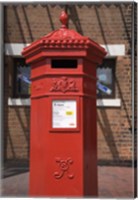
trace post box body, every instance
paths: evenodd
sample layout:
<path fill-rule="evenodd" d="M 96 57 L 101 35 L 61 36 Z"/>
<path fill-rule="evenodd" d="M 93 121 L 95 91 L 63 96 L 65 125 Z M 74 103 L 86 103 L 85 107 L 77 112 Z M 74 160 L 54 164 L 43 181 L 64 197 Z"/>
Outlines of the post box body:
<path fill-rule="evenodd" d="M 81 41 L 85 40 L 84 43 L 75 44 L 75 40 L 69 43 L 65 38 L 69 34 L 76 38 L 72 33 L 68 32 L 61 39 L 58 44 L 53 40 L 54 36 L 49 41 L 49 46 L 47 47 L 46 37 L 33 44 L 29 47 L 25 48 L 23 54 L 26 58 L 26 62 L 31 64 L 31 78 L 32 82 L 31 87 L 31 124 L 30 147 L 30 196 L 37 196 L 60 197 L 75 197 L 92 196 L 96 197 L 98 193 L 97 178 L 97 145 L 96 114 L 96 68 L 97 64 L 102 62 L 105 52 L 101 47 L 96 48 L 97 43 L 93 43 L 94 48 L 88 46 L 86 39 L 81 35 Z M 66 32 L 70 29 L 63 29 L 58 31 Z"/>
<path fill-rule="evenodd" d="M 86 61 L 80 58 L 76 58 L 78 65 L 76 69 L 51 69 L 51 59 L 46 59 L 41 63 L 45 70 L 47 69 L 47 76 L 39 78 L 32 82 L 31 91 L 32 91 L 31 108 L 31 146 L 30 185 L 30 194 L 34 195 L 63 196 L 61 195 L 70 196 L 97 195 L 97 160 L 96 121 L 96 87 L 95 70 L 96 66 L 89 66 L 93 71 L 94 78 L 92 79 L 86 76 L 91 73 L 89 71 L 84 73 L 84 69 Z M 53 111 L 52 104 L 57 101 L 61 103 L 66 101 L 70 104 L 72 100 L 75 104 L 76 114 L 75 128 L 53 128 L 52 123 Z M 61 88 L 53 90 L 54 80 L 56 85 L 61 84 Z M 36 70 L 34 66 L 32 66 L 32 78 Z M 67 87 L 73 82 L 75 86 Z M 42 77 L 45 71 L 42 71 Z M 61 125 L 62 127 L 62 120 Z"/>

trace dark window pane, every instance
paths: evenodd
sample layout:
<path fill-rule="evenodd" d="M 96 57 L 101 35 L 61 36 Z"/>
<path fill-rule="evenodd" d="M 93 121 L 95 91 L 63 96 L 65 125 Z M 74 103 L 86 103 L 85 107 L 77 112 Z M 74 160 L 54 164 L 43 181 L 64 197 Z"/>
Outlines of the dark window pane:
<path fill-rule="evenodd" d="M 15 78 L 14 83 L 15 83 L 14 92 L 14 97 L 29 97 L 30 93 L 30 66 L 26 64 L 25 63 L 24 59 L 22 58 L 15 58 L 14 63 L 14 69 L 15 67 L 14 74 Z"/>
<path fill-rule="evenodd" d="M 114 84 L 115 80 L 114 78 L 115 74 L 115 59 L 113 58 L 107 58 L 109 59 L 104 59 L 102 64 L 97 67 L 97 79 L 98 77 L 97 86 L 97 97 L 100 98 L 113 98 L 115 94 L 115 86 L 114 88 L 115 82 Z"/>

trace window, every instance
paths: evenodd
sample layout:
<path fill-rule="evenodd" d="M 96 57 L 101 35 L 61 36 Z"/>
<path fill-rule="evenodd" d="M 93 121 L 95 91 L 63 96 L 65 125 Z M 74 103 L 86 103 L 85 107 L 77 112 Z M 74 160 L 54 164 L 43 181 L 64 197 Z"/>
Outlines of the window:
<path fill-rule="evenodd" d="M 13 97 L 16 98 L 20 98 L 18 97 L 26 98 L 30 96 L 30 66 L 25 63 L 25 59 L 23 58 L 14 58 L 14 78 Z"/>
<path fill-rule="evenodd" d="M 110 98 L 114 98 L 115 96 L 115 69 L 116 59 L 114 58 L 105 58 L 103 61 L 103 63 L 97 67 L 97 79 L 98 77 L 97 86 L 97 98 L 103 98 L 105 99 Z M 28 98 L 30 95 L 30 66 L 25 63 L 25 59 L 23 58 L 14 58 L 14 78 L 13 97 L 16 98 Z M 55 67 L 55 61 L 54 59 L 54 63 L 52 63 Z M 75 64 L 73 63 L 76 67 L 76 62 Z"/>
<path fill-rule="evenodd" d="M 97 67 L 97 79 L 98 77 L 97 86 L 97 98 L 115 98 L 115 69 L 116 59 L 114 58 L 105 58 L 103 61 L 103 63 Z"/>

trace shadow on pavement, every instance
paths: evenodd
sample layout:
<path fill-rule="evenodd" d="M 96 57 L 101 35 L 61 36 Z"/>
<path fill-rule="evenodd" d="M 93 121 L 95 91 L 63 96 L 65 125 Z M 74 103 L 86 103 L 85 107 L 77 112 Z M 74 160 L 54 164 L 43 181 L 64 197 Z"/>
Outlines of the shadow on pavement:
<path fill-rule="evenodd" d="M 20 168 L 14 168 L 6 169 L 2 175 L 2 178 L 5 178 L 16 175 L 30 171 L 29 170 L 29 168 L 26 168 L 22 167 Z"/>
<path fill-rule="evenodd" d="M 8 161 L 3 164 L 2 171 L 2 178 L 6 178 L 12 176 L 18 175 L 22 173 L 28 172 L 29 170 L 29 162 L 25 160 L 24 162 L 24 160 L 20 160 L 16 161 L 10 160 L 12 161 Z"/>

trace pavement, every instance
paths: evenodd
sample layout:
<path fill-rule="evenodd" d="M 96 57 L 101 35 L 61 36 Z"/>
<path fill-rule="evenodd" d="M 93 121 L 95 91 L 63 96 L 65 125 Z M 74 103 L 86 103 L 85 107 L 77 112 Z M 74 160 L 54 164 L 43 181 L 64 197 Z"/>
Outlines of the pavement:
<path fill-rule="evenodd" d="M 126 167 L 106 166 L 98 166 L 98 198 L 131 198 L 131 200 L 134 196 L 134 171 L 135 170 L 130 167 Z M 16 166 L 12 167 L 7 167 L 4 171 L 4 175 L 1 181 L 1 195 L 4 197 L 30 197 L 28 196 L 29 182 L 29 167 L 27 166 Z"/>

